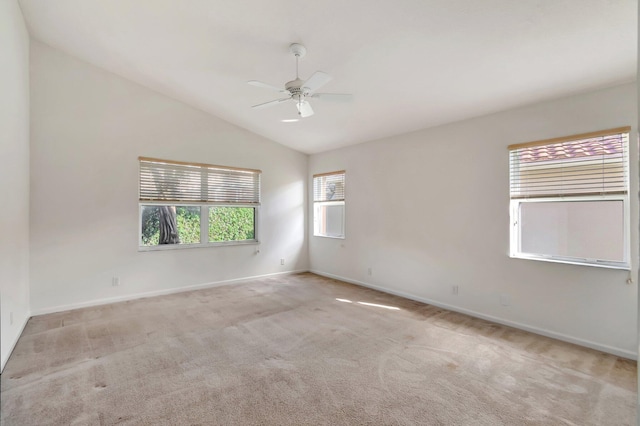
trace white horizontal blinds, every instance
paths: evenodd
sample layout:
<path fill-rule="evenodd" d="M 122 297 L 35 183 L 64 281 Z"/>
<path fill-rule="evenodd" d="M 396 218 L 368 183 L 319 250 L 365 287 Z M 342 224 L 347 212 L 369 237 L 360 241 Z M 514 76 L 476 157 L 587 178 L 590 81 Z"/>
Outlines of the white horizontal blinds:
<path fill-rule="evenodd" d="M 628 149 L 630 128 L 626 127 L 570 137 L 510 146 L 510 193 L 512 199 L 523 198 L 557 197 L 579 195 L 623 194 L 628 192 Z"/>
<path fill-rule="evenodd" d="M 140 200 L 157 201 L 183 201 L 198 202 L 202 201 L 201 180 L 202 173 L 200 167 L 194 166 L 147 161 L 140 160 Z"/>
<path fill-rule="evenodd" d="M 195 163 L 186 163 L 140 157 L 140 184 L 139 191 L 140 201 L 171 202 L 200 203 L 215 203 L 253 205 L 260 205 L 260 170 L 243 169 Z"/>
<path fill-rule="evenodd" d="M 337 171 L 328 173 L 313 175 L 313 190 L 314 202 L 335 201 L 345 201 L 345 171 Z"/>
<path fill-rule="evenodd" d="M 219 167 L 210 167 L 205 170 L 207 176 L 206 181 L 207 195 L 208 201 L 222 202 L 236 204 L 260 204 L 260 174 L 253 171 L 240 170 L 236 169 L 227 169 Z"/>

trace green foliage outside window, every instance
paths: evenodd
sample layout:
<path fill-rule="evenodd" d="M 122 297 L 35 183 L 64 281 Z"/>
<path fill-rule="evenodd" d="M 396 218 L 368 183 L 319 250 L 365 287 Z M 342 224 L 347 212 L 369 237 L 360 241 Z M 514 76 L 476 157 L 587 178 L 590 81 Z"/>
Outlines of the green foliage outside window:
<path fill-rule="evenodd" d="M 142 206 L 142 245 L 145 246 L 149 246 L 158 245 L 159 239 L 159 209 L 154 206 Z"/>
<path fill-rule="evenodd" d="M 255 239 L 254 230 L 254 208 L 228 207 L 211 207 L 209 210 L 209 242 L 239 241 L 250 240 Z"/>
<path fill-rule="evenodd" d="M 176 207 L 176 216 L 181 244 L 193 244 L 200 243 L 200 207 Z"/>
<path fill-rule="evenodd" d="M 234 207 L 208 207 L 209 229 L 209 242 L 242 241 L 255 239 L 254 208 Z M 178 232 L 181 244 L 200 244 L 200 206 L 176 206 L 176 219 Z M 159 244 L 159 209 L 156 205 L 142 206 L 142 246 L 154 246 Z"/>

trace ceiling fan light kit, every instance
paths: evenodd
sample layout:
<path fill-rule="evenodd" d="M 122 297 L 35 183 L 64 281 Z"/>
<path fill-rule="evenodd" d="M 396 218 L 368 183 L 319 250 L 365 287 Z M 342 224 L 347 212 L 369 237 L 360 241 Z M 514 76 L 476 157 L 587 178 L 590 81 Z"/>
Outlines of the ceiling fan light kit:
<path fill-rule="evenodd" d="M 351 95 L 347 94 L 317 93 L 314 92 L 331 80 L 331 76 L 321 71 L 317 71 L 306 81 L 299 78 L 298 70 L 299 68 L 299 59 L 303 58 L 307 52 L 306 48 L 302 45 L 297 43 L 290 44 L 289 51 L 296 57 L 296 78 L 286 83 L 283 89 L 277 87 L 269 84 L 254 80 L 248 82 L 248 84 L 285 94 L 286 97 L 255 105 L 252 107 L 258 109 L 273 106 L 286 101 L 291 100 L 295 101 L 299 116 L 305 118 L 315 114 L 307 98 L 312 98 L 332 100 L 351 100 Z"/>

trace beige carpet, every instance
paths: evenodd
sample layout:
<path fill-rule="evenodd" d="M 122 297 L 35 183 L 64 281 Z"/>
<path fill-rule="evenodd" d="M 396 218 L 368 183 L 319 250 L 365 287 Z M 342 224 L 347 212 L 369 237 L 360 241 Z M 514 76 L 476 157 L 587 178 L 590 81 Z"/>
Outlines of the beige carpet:
<path fill-rule="evenodd" d="M 3 425 L 212 425 L 596 425 L 635 425 L 636 363 L 631 361 L 310 274 L 299 274 L 210 289 L 34 317 L 29 322 L 1 377 L 1 421 Z M 364 305 L 357 301 L 398 308 Z"/>

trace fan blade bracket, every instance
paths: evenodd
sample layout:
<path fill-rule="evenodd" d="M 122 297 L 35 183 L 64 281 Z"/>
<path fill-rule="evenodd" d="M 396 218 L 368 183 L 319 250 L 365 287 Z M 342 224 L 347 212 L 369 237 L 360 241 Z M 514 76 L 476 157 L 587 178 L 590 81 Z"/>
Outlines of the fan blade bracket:
<path fill-rule="evenodd" d="M 277 105 L 278 104 L 283 102 L 288 101 L 292 98 L 289 97 L 288 98 L 284 98 L 270 101 L 252 106 L 252 108 L 254 108 L 258 109 Z"/>
<path fill-rule="evenodd" d="M 309 92 L 313 92 L 328 83 L 332 78 L 331 76 L 321 71 L 316 71 L 313 75 L 302 84 L 302 88 Z"/>
<path fill-rule="evenodd" d="M 257 87 L 268 89 L 274 91 L 283 93 L 287 93 L 288 91 L 284 88 L 280 88 L 260 81 L 254 80 L 253 80 L 246 82 L 250 85 Z"/>
<path fill-rule="evenodd" d="M 310 95 L 311 98 L 328 100 L 333 101 L 340 101 L 344 102 L 353 100 L 353 94 L 325 93 L 317 93 Z"/>

